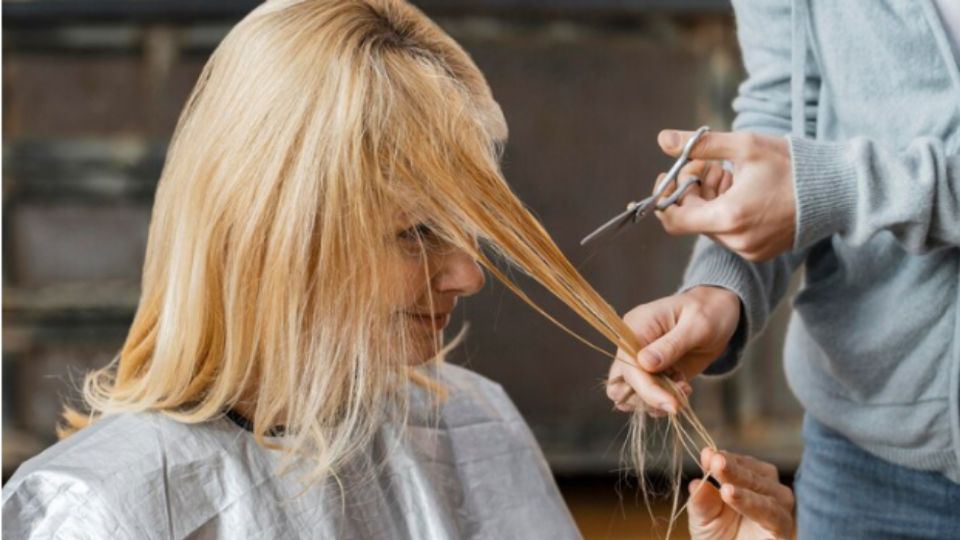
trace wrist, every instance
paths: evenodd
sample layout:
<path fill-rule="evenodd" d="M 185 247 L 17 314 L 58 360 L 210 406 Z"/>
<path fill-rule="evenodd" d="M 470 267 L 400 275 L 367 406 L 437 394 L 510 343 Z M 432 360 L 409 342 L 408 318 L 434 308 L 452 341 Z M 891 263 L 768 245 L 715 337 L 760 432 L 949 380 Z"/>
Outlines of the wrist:
<path fill-rule="evenodd" d="M 703 299 L 708 306 L 717 308 L 725 315 L 729 315 L 736 318 L 734 322 L 739 322 L 742 309 L 742 304 L 738 295 L 733 291 L 725 287 L 717 285 L 701 285 L 691 288 L 688 292 Z"/>

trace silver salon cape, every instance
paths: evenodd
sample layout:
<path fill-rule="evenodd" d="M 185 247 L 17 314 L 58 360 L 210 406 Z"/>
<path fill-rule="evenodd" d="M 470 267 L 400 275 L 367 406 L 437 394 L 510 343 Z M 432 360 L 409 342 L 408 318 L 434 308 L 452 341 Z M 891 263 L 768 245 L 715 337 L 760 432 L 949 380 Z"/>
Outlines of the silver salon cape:
<path fill-rule="evenodd" d="M 411 414 L 405 430 L 389 423 L 382 426 L 373 444 L 341 472 L 342 490 L 332 478 L 306 487 L 296 471 L 282 475 L 277 471 L 282 455 L 257 445 L 252 435 L 226 418 L 190 426 L 155 413 L 122 414 L 105 418 L 51 447 L 21 466 L 3 489 L 3 538 L 164 539 L 290 539 L 294 538 L 347 539 L 563 539 L 580 537 L 530 430 L 500 386 L 463 368 L 443 364 L 435 373 L 451 392 L 437 410 L 422 390 L 411 385 Z"/>

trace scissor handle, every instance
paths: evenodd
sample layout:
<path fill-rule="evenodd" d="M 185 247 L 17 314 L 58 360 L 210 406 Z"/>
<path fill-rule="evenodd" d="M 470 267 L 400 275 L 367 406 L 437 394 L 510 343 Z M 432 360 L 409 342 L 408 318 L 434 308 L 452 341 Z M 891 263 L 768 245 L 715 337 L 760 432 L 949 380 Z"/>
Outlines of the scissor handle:
<path fill-rule="evenodd" d="M 710 126 L 701 126 L 686 143 L 680 155 L 668 171 L 667 173 L 656 186 L 654 193 L 654 198 L 659 199 L 670 184 L 676 182 L 681 169 L 689 162 L 689 155 L 693 148 L 706 132 L 710 131 Z"/>
<path fill-rule="evenodd" d="M 701 183 L 701 179 L 696 176 L 689 176 L 669 197 L 657 203 L 656 206 L 657 210 L 664 210 L 670 206 L 678 202 L 692 186 L 697 185 Z"/>
<path fill-rule="evenodd" d="M 677 181 L 680 171 L 689 160 L 689 155 L 693 148 L 706 132 L 710 130 L 709 126 L 701 126 L 685 145 L 680 155 L 663 179 L 655 187 L 654 194 L 640 201 L 631 202 L 626 209 L 609 220 L 581 240 L 580 244 L 583 245 L 601 236 L 610 233 L 615 234 L 631 223 L 635 223 L 650 213 L 654 208 L 662 210 L 680 200 L 691 186 L 700 182 L 699 178 L 692 176 L 687 178 L 670 197 L 661 202 L 658 201 L 670 183 Z"/>

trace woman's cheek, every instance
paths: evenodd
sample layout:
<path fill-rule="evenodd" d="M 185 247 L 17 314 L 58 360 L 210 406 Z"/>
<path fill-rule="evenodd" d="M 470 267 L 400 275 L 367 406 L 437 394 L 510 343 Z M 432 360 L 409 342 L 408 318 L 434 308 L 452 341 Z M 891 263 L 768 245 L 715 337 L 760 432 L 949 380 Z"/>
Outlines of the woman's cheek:
<path fill-rule="evenodd" d="M 391 305 L 395 305 L 398 311 L 417 305 L 426 294 L 428 279 L 423 261 L 420 257 L 399 256 L 394 258 L 383 270 L 383 275 L 388 282 L 387 287 Z"/>

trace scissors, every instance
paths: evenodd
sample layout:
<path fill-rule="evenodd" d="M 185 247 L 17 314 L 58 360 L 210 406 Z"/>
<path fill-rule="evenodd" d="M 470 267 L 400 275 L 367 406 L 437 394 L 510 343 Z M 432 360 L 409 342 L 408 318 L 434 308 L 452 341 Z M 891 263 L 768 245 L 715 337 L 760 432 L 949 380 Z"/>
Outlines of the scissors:
<path fill-rule="evenodd" d="M 663 210 L 676 203 L 681 199 L 689 188 L 701 182 L 700 178 L 693 176 L 686 178 L 682 183 L 678 182 L 680 171 L 689 161 L 689 154 L 702 136 L 710 130 L 709 126 L 702 126 L 694 134 L 685 145 L 681 154 L 663 178 L 658 182 L 652 195 L 640 201 L 631 201 L 625 210 L 608 221 L 589 234 L 580 241 L 581 246 L 608 234 L 615 235 L 628 225 L 636 222 L 645 217 L 654 210 Z M 667 198 L 662 201 L 657 202 L 671 184 L 679 184 L 678 188 Z"/>

